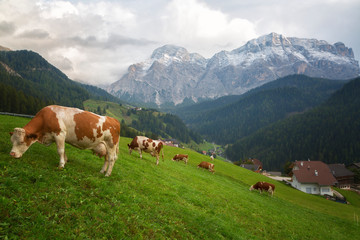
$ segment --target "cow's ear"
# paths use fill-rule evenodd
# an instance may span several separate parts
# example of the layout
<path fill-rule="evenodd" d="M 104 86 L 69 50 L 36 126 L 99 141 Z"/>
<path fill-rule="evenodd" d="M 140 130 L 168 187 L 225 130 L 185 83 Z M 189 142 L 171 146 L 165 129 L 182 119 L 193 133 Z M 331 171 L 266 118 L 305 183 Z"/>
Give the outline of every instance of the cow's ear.
<path fill-rule="evenodd" d="M 9 132 L 10 136 L 14 135 L 13 134 L 13 132 Z"/>
<path fill-rule="evenodd" d="M 35 134 L 29 134 L 25 137 L 32 139 L 30 138 L 37 139 L 37 135 Z"/>

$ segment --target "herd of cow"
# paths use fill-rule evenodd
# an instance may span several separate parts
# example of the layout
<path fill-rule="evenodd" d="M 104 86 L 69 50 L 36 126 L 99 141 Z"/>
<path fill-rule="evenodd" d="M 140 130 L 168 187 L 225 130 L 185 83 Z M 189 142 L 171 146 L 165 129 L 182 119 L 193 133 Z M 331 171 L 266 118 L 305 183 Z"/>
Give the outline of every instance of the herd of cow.
<path fill-rule="evenodd" d="M 38 142 L 47 145 L 49 145 L 55 142 L 57 146 L 57 150 L 60 157 L 59 168 L 63 169 L 68 159 L 65 152 L 65 142 L 81 149 L 91 149 L 97 156 L 106 158 L 100 172 L 105 174 L 105 176 L 110 176 L 115 162 L 118 157 L 120 134 L 120 125 L 119 121 L 111 117 L 98 115 L 81 109 L 52 105 L 41 109 L 31 121 L 22 128 L 16 128 L 10 133 L 13 146 L 11 150 L 10 155 L 15 158 L 20 158 L 34 142 Z M 142 151 L 149 153 L 156 158 L 156 163 L 158 166 L 160 152 L 162 152 L 162 160 L 164 160 L 163 143 L 143 136 L 136 136 L 128 146 L 130 155 L 133 150 L 138 150 L 141 159 L 142 157 Z M 275 187 L 272 183 L 259 182 L 250 187 L 250 190 L 257 189 L 261 191 L 264 190 L 273 194 Z M 197 166 L 206 169 L 214 174 L 214 164 L 204 161 Z M 177 154 L 171 159 L 174 161 L 184 161 L 187 165 L 188 159 L 188 154 Z"/>

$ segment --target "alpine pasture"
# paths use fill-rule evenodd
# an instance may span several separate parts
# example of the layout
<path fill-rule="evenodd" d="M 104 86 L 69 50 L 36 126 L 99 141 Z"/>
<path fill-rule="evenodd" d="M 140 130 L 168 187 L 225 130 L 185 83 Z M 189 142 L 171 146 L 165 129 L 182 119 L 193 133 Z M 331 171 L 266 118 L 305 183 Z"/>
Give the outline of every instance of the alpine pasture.
<path fill-rule="evenodd" d="M 281 183 L 231 164 L 215 159 L 215 175 L 196 166 L 202 161 L 209 161 L 209 157 L 197 153 L 191 150 L 168 147 L 164 148 L 165 159 L 155 166 L 156 159 L 145 152 L 142 160 L 136 151 L 129 155 L 127 145 L 132 139 L 121 137 L 119 157 L 109 178 L 98 172 L 104 161 L 92 154 L 90 150 L 81 150 L 67 145 L 66 150 L 69 160 L 64 170 L 57 170 L 59 158 L 54 144 L 49 147 L 36 143 L 19 159 L 12 159 L 9 154 L 11 147 L 9 132 L 16 127 L 23 127 L 30 119 L 8 116 L 0 116 L 0 239 L 273 239 L 354 239 L 360 235 L 360 223 L 356 221 L 360 214 L 359 201 L 355 200 L 349 205 L 332 202 L 321 197 L 305 194 Z M 273 198 L 268 194 L 255 191 L 250 192 L 248 187 L 258 181 L 266 181 L 277 185 Z M 178 153 L 190 155 L 188 164 L 171 161 L 172 157 Z M 356 200 L 359 196 L 352 195 Z"/>

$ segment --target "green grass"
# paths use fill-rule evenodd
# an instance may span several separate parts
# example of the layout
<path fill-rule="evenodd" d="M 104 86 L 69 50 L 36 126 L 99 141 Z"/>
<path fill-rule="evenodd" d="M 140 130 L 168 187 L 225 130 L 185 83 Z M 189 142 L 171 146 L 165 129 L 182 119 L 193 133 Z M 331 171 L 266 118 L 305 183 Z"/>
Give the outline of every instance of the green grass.
<path fill-rule="evenodd" d="M 266 177 L 225 162 L 215 160 L 215 174 L 196 168 L 198 163 L 209 158 L 190 150 L 164 147 L 165 161 L 156 166 L 155 159 L 144 152 L 142 161 L 136 152 L 129 156 L 126 145 L 131 139 L 121 137 L 119 158 L 114 167 L 112 175 L 107 178 L 99 173 L 104 161 L 91 154 L 90 150 L 79 150 L 67 145 L 66 149 L 69 160 L 63 171 L 57 169 L 59 160 L 55 144 L 48 147 L 35 143 L 20 159 L 12 159 L 9 155 L 11 148 L 9 132 L 15 127 L 25 126 L 29 119 L 6 116 L 0 116 L 0 239 L 164 239 L 326 239 L 354 239 L 360 235 L 360 227 L 354 220 L 354 215 L 360 216 L 359 196 L 352 195 L 355 204 L 347 205 L 326 200 L 318 196 L 308 195 Z M 261 180 L 276 184 L 275 197 L 248 190 L 250 185 Z M 189 153 L 189 165 L 169 160 L 177 153 Z"/>
<path fill-rule="evenodd" d="M 113 117 L 119 120 L 120 121 L 124 119 L 125 123 L 129 125 L 132 121 L 133 120 L 137 120 L 138 118 L 139 117 L 135 114 L 131 114 L 127 117 L 128 106 L 122 105 L 121 107 L 119 104 L 111 102 L 96 100 L 89 99 L 89 100 L 84 101 L 84 104 L 85 110 L 93 112 L 97 112 L 98 106 L 103 112 L 104 108 L 106 111 L 106 115 L 109 116 Z"/>

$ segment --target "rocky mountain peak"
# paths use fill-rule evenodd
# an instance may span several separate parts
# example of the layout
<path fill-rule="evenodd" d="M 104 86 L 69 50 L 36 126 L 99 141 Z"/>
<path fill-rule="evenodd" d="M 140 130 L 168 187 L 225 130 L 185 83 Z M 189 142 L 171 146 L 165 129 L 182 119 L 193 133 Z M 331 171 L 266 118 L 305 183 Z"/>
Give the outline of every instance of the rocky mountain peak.
<path fill-rule="evenodd" d="M 160 60 L 166 58 L 176 59 L 185 61 L 189 59 L 189 54 L 187 50 L 185 48 L 176 46 L 174 45 L 165 45 L 161 47 L 154 50 L 151 56 L 151 59 L 158 60 Z"/>
<path fill-rule="evenodd" d="M 212 99 L 227 95 L 241 94 L 253 88 L 282 77 L 293 74 L 303 74 L 312 77 L 319 77 L 331 79 L 351 79 L 359 76 L 359 66 L 358 61 L 354 59 L 354 55 L 352 49 L 339 42 L 332 45 L 323 40 L 288 37 L 275 33 L 271 33 L 249 41 L 245 45 L 231 51 L 221 51 L 208 60 L 196 53 L 189 53 L 185 48 L 172 45 L 166 45 L 155 49 L 151 57 L 143 62 L 132 65 L 127 73 L 118 81 L 112 84 L 108 91 L 124 100 L 135 100 L 139 102 L 152 102 L 159 106 L 166 103 L 175 104 L 181 103 L 186 99 L 196 102 L 200 99 Z"/>
<path fill-rule="evenodd" d="M 149 66 L 149 63 L 153 64 L 156 61 L 166 66 L 168 66 L 174 62 L 183 63 L 187 62 L 202 65 L 206 64 L 206 59 L 199 54 L 195 53 L 189 53 L 185 48 L 173 45 L 165 45 L 161 47 L 154 50 L 151 56 L 151 58 L 146 61 Z"/>

